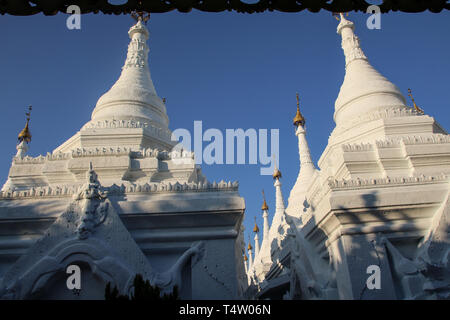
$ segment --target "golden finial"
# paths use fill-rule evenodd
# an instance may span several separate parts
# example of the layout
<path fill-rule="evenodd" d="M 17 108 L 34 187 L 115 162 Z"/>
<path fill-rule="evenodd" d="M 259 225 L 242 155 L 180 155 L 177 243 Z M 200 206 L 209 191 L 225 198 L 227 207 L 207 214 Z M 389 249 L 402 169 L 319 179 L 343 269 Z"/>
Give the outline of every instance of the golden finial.
<path fill-rule="evenodd" d="M 259 233 L 259 229 L 257 225 L 256 218 L 257 217 L 254 217 L 255 221 L 255 225 L 253 229 L 254 234 L 255 233 Z"/>
<path fill-rule="evenodd" d="M 265 197 L 264 190 L 262 190 L 263 198 L 263 203 L 261 208 L 264 212 L 265 211 L 269 209 L 267 204 L 266 201 Z"/>
<path fill-rule="evenodd" d="M 412 95 L 412 92 L 410 88 L 408 88 L 408 95 L 411 99 L 413 103 L 413 106 L 417 113 L 421 114 L 422 116 L 424 113 L 424 112 L 421 108 L 417 106 L 414 99 Z"/>
<path fill-rule="evenodd" d="M 295 116 L 293 120 L 293 124 L 296 126 L 302 125 L 302 127 L 305 123 L 306 122 L 304 118 L 300 112 L 299 105 L 299 95 L 300 94 L 296 93 L 297 107 L 297 111 Z"/>
<path fill-rule="evenodd" d="M 28 112 L 26 112 L 26 124 L 24 128 L 19 134 L 18 137 L 19 143 L 23 141 L 24 141 L 27 143 L 31 142 L 32 135 L 29 129 L 29 123 L 31 115 L 32 106 L 29 106 L 28 108 Z"/>
<path fill-rule="evenodd" d="M 276 160 L 274 156 L 275 165 L 274 172 L 272 176 L 273 176 L 273 179 L 275 179 L 279 180 L 282 176 L 280 171 L 277 167 Z"/>
<path fill-rule="evenodd" d="M 166 98 L 162 98 L 162 101 L 165 105 L 167 100 Z"/>
<path fill-rule="evenodd" d="M 274 179 L 275 179 L 279 180 L 282 176 L 280 171 L 275 167 L 275 169 L 273 175 L 272 175 Z"/>
<path fill-rule="evenodd" d="M 135 10 L 131 12 L 131 14 L 132 18 L 138 22 L 138 21 L 142 21 L 145 25 L 147 22 L 150 18 L 150 13 L 146 12 L 142 10 Z M 138 1 L 138 7 L 141 8 L 142 6 L 142 1 Z"/>
<path fill-rule="evenodd" d="M 248 255 L 244 254 L 244 261 L 247 262 L 248 260 L 247 256 Z"/>
<path fill-rule="evenodd" d="M 332 16 L 334 16 L 338 22 L 339 20 L 340 22 L 341 16 L 343 16 L 343 13 L 341 12 L 332 12 Z M 350 13 L 346 12 L 346 16 L 348 16 L 348 14 Z"/>
<path fill-rule="evenodd" d="M 248 244 L 248 249 L 249 251 L 253 249 L 250 242 Z"/>

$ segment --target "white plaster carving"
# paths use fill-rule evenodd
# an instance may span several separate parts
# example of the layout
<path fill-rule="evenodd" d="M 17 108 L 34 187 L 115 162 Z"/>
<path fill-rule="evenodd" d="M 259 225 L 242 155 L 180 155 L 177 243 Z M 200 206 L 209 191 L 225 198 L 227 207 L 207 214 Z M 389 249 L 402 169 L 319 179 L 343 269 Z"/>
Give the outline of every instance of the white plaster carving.
<path fill-rule="evenodd" d="M 280 190 L 276 183 L 277 208 L 269 236 L 272 246 L 262 246 L 252 265 L 247 268 L 249 283 L 246 296 L 251 298 L 302 299 L 450 299 L 450 254 L 448 226 L 450 183 L 450 136 L 432 117 L 420 114 L 405 105 L 405 99 L 397 88 L 370 65 L 360 47 L 358 38 L 353 34 L 354 24 L 341 15 L 341 21 L 338 27 L 346 60 L 346 75 L 335 105 L 336 126 L 319 161 L 320 170 L 313 171 L 303 126 L 298 127 L 300 171 L 309 166 L 314 173 L 307 176 L 300 174 L 291 192 L 288 209 L 282 212 L 283 220 L 277 215 L 280 208 Z M 367 265 L 380 266 L 383 290 L 367 290 Z M 270 258 L 266 265 L 261 258 L 269 252 Z"/>
<path fill-rule="evenodd" d="M 54 293 L 53 284 L 69 264 L 83 263 L 98 281 L 96 285 L 97 298 L 102 299 L 106 281 L 119 288 L 120 294 L 129 294 L 137 272 L 167 293 L 177 286 L 183 299 L 235 299 L 241 296 L 245 279 L 237 268 L 240 257 L 235 256 L 238 238 L 236 228 L 241 226 L 245 205 L 238 193 L 239 183 L 230 181 L 209 182 L 194 161 L 194 154 L 186 150 L 173 150 L 165 104 L 157 95 L 150 74 L 148 63 L 147 29 L 140 21 L 129 30 L 130 42 L 121 75 L 113 87 L 98 100 L 90 121 L 78 132 L 51 153 L 34 157 L 25 155 L 25 145 L 20 145 L 17 156 L 13 158 L 8 178 L 0 194 L 0 231 L 11 230 L 9 238 L 0 237 L 0 298 L 12 299 L 35 298 L 47 298 L 46 293 Z M 3 263 L 1 250 L 7 250 L 19 259 Z M 26 221 L 22 228 L 15 227 L 22 219 Z"/>

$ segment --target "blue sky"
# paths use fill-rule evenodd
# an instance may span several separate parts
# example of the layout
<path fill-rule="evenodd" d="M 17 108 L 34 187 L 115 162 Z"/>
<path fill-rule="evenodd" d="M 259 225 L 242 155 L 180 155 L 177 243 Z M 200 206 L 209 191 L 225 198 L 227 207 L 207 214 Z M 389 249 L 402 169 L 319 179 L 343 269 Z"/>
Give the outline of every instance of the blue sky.
<path fill-rule="evenodd" d="M 299 91 L 302 111 L 307 120 L 308 139 L 314 161 L 318 161 L 333 128 L 334 103 L 344 76 L 344 59 L 336 29 L 338 23 L 326 10 L 321 12 L 241 14 L 232 12 L 208 13 L 194 11 L 187 14 L 175 12 L 152 15 L 149 25 L 150 67 L 153 81 L 160 97 L 166 97 L 171 129 L 182 128 L 192 130 L 194 120 L 203 120 L 203 128 L 233 129 L 237 128 L 280 129 L 280 167 L 283 174 L 283 190 L 286 203 L 299 169 L 297 143 L 292 122 L 296 106 L 295 93 Z M 125 59 L 129 40 L 127 32 L 133 21 L 129 16 L 82 15 L 81 30 L 67 30 L 65 21 L 68 16 L 60 14 L 56 16 L 37 15 L 28 17 L 0 16 L 0 83 L 1 133 L 0 184 L 6 181 L 11 159 L 14 154 L 18 132 L 23 128 L 26 105 L 33 104 L 31 127 L 33 138 L 29 153 L 32 157 L 50 152 L 74 134 L 88 120 L 98 98 L 111 87 L 118 77 Z M 367 14 L 351 13 L 348 18 L 354 22 L 363 49 L 373 66 L 399 87 L 406 97 L 407 88 L 412 88 L 417 104 L 440 123 L 446 130 L 450 130 L 449 90 L 450 12 L 437 14 L 427 13 L 414 14 L 392 13 L 381 15 L 381 30 L 366 29 Z M 275 199 L 272 177 L 259 175 L 260 165 L 203 165 L 202 169 L 209 180 L 240 180 L 240 193 L 246 201 L 246 241 L 256 216 L 261 227 L 261 190 L 265 189 L 272 219 Z"/>

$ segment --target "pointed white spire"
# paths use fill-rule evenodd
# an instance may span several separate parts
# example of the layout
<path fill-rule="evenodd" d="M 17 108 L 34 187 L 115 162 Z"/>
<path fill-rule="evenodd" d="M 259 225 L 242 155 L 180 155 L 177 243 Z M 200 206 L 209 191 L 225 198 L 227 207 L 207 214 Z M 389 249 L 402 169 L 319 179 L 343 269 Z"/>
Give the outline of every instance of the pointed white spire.
<path fill-rule="evenodd" d="M 244 254 L 244 262 L 245 274 L 249 273 L 248 272 L 248 260 L 247 255 Z"/>
<path fill-rule="evenodd" d="M 276 200 L 274 217 L 273 218 L 269 233 L 270 241 L 277 237 L 278 231 L 278 227 L 284 222 L 285 208 L 284 199 L 282 194 L 281 185 L 282 185 L 280 180 L 281 178 L 281 173 L 279 169 L 275 165 L 275 169 L 273 174 L 275 191 Z"/>
<path fill-rule="evenodd" d="M 406 107 L 406 101 L 398 88 L 392 83 L 372 67 L 363 51 L 362 51 L 358 37 L 354 34 L 354 23 L 348 20 L 341 14 L 340 22 L 337 28 L 337 33 L 341 35 L 342 39 L 342 48 L 344 52 L 346 65 L 346 74 L 338 96 L 335 103 L 335 111 L 334 118 L 337 126 L 354 121 L 359 116 L 375 111 L 379 111 L 402 107 Z"/>
<path fill-rule="evenodd" d="M 264 210 L 263 213 L 264 228 L 263 233 L 263 242 L 264 240 L 264 239 L 268 239 L 269 230 L 270 226 L 269 228 L 268 214 L 268 210 Z"/>
<path fill-rule="evenodd" d="M 248 261 L 249 259 L 248 264 L 248 271 L 251 271 L 252 269 L 253 264 L 252 247 L 250 242 L 249 240 L 248 248 L 248 252 L 249 256 Z"/>
<path fill-rule="evenodd" d="M 260 247 L 259 246 L 259 239 L 258 235 L 259 231 L 259 227 L 257 225 L 256 220 L 256 216 L 255 219 L 255 225 L 253 231 L 255 234 L 254 240 L 255 246 L 255 260 L 258 255 Z"/>
<path fill-rule="evenodd" d="M 261 208 L 263 212 L 263 243 L 264 245 L 264 241 L 268 241 L 269 235 L 269 229 L 268 212 L 269 208 L 266 201 L 264 191 L 263 192 L 263 204 Z"/>
<path fill-rule="evenodd" d="M 150 74 L 148 59 L 149 49 L 146 42 L 149 37 L 149 33 L 141 18 L 130 28 L 128 33 L 131 40 L 128 47 L 127 56 L 119 78 L 113 86 L 104 94 L 98 100 L 90 121 L 84 125 L 80 131 L 57 148 L 53 152 L 71 152 L 76 149 L 81 149 L 87 147 L 110 147 L 114 148 L 125 147 L 132 149 L 148 148 L 164 150 L 171 150 L 175 144 L 171 139 L 171 132 L 168 127 L 169 122 L 165 105 L 160 97 L 156 93 Z"/>
<path fill-rule="evenodd" d="M 264 273 L 260 274 L 264 270 L 264 266 L 271 266 L 270 242 L 270 238 L 269 234 L 270 228 L 268 217 L 268 207 L 263 190 L 263 203 L 261 208 L 263 213 L 263 237 L 261 245 L 258 249 L 258 253 L 255 257 L 254 262 L 254 268 L 257 277 L 264 277 Z M 255 239 L 255 245 L 257 242 Z M 259 242 L 259 236 L 258 239 Z"/>
<path fill-rule="evenodd" d="M 296 99 L 297 97 L 297 112 L 294 118 L 294 124 L 296 127 L 295 133 L 298 139 L 298 147 L 300 163 L 300 167 L 298 176 L 294 186 L 291 191 L 288 202 L 288 207 L 285 211 L 292 216 L 296 217 L 300 216 L 304 207 L 305 199 L 305 195 L 308 187 L 312 180 L 313 176 L 317 170 L 312 160 L 306 136 L 306 130 L 305 125 L 306 121 L 300 112 L 299 105 L 299 96 L 297 92 Z"/>
<path fill-rule="evenodd" d="M 275 181 L 274 185 L 276 190 L 276 205 L 275 216 L 284 214 L 285 206 L 283 197 L 281 189 L 281 185 L 282 185 L 280 180 L 281 176 L 281 172 L 275 167 L 274 177 Z"/>
<path fill-rule="evenodd" d="M 120 76 L 116 83 L 98 101 L 95 109 L 92 114 L 92 121 L 103 120 L 135 120 L 143 122 L 147 122 L 162 128 L 168 128 L 168 119 L 163 101 L 157 95 L 155 88 L 151 79 L 148 61 L 148 55 L 149 49 L 147 45 L 147 41 L 149 37 L 149 33 L 146 27 L 142 21 L 138 20 L 136 24 L 130 28 L 128 33 L 131 40 L 128 47 L 127 57 Z"/>
<path fill-rule="evenodd" d="M 258 256 L 259 252 L 259 238 L 257 233 L 256 233 L 254 238 L 255 246 L 255 259 Z"/>
<path fill-rule="evenodd" d="M 306 137 L 306 129 L 304 126 L 300 125 L 297 128 L 295 133 L 298 138 L 298 147 L 300 163 L 300 173 L 305 172 L 313 173 L 316 169 L 311 157 L 309 146 Z"/>

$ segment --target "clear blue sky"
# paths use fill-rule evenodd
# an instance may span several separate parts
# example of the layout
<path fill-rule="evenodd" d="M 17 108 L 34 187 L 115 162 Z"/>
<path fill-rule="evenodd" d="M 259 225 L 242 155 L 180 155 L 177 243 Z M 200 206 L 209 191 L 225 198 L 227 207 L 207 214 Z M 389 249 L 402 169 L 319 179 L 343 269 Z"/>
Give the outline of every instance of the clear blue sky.
<path fill-rule="evenodd" d="M 171 129 L 184 128 L 193 130 L 193 120 L 203 120 L 203 129 L 250 128 L 280 128 L 280 165 L 283 176 L 283 191 L 286 202 L 297 175 L 299 167 L 297 144 L 292 122 L 296 106 L 295 93 L 300 92 L 302 112 L 307 119 L 308 138 L 314 162 L 318 160 L 333 128 L 334 103 L 344 76 L 344 59 L 336 29 L 338 23 L 329 12 L 321 12 L 242 14 L 232 12 L 208 13 L 194 11 L 187 14 L 177 13 L 153 14 L 149 24 L 150 68 L 155 86 L 160 97 L 166 97 Z M 0 83 L 1 133 L 0 184 L 5 183 L 19 132 L 23 128 L 25 107 L 33 104 L 31 127 L 33 138 L 29 154 L 35 156 L 51 151 L 70 137 L 88 121 L 97 100 L 117 80 L 125 59 L 129 40 L 127 32 L 133 21 L 129 16 L 82 15 L 81 30 L 68 30 L 65 25 L 66 15 L 50 16 L 39 15 L 27 17 L 0 16 Z M 437 14 L 426 13 L 414 14 L 393 13 L 382 15 L 382 30 L 370 30 L 365 27 L 366 14 L 352 12 L 347 18 L 354 21 L 361 44 L 372 65 L 399 87 L 406 96 L 408 87 L 412 88 L 417 104 L 438 121 L 446 130 L 450 130 L 449 92 L 450 12 Z M 246 200 L 246 241 L 256 215 L 261 228 L 261 189 L 265 189 L 272 219 L 274 206 L 274 188 L 271 176 L 259 176 L 259 165 L 203 165 L 203 171 L 210 180 L 240 180 L 240 193 Z"/>

